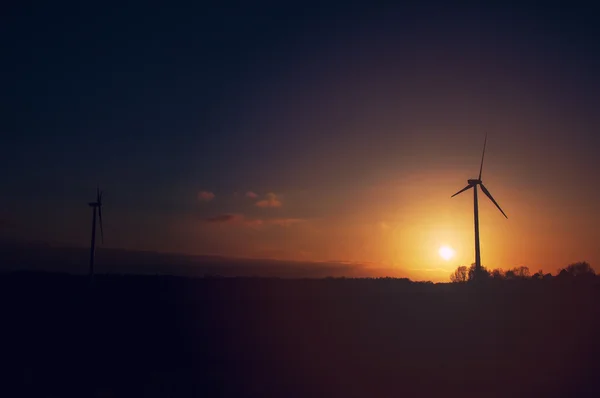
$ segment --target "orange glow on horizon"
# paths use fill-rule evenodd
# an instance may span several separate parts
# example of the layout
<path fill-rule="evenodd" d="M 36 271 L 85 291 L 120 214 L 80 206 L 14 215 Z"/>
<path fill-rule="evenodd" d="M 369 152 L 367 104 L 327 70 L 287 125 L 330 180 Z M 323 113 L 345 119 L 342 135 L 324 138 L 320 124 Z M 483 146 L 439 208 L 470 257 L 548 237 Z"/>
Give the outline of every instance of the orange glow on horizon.
<path fill-rule="evenodd" d="M 449 196 L 464 186 L 466 171 L 442 172 L 435 170 L 416 176 L 412 175 L 373 185 L 349 202 L 331 194 L 322 193 L 319 197 L 319 205 L 331 211 L 313 218 L 298 216 L 294 210 L 306 206 L 307 196 L 303 193 L 288 192 L 282 207 L 261 209 L 262 213 L 246 217 L 255 221 L 251 226 L 244 222 L 230 223 L 187 221 L 176 225 L 172 235 L 179 236 L 181 252 L 196 254 L 209 253 L 244 257 L 316 262 L 339 261 L 362 266 L 365 276 L 402 276 L 415 280 L 448 281 L 450 273 L 459 266 L 474 264 L 474 236 L 472 195 Z M 591 220 L 569 214 L 555 216 L 561 202 L 549 198 L 543 206 L 536 206 L 533 193 L 512 186 L 489 171 L 485 184 L 508 215 L 508 221 L 485 196 L 480 195 L 479 211 L 482 265 L 489 269 L 499 268 L 508 269 L 518 266 L 528 266 L 533 274 L 542 268 L 545 272 L 556 273 L 557 269 L 579 260 L 589 261 L 594 266 L 600 259 L 600 253 L 592 243 L 595 225 Z M 571 231 L 587 231 L 588 240 L 565 239 Z M 438 249 L 445 245 L 454 250 L 454 255 L 446 259 L 439 256 Z M 295 222 L 278 222 L 287 218 Z"/>

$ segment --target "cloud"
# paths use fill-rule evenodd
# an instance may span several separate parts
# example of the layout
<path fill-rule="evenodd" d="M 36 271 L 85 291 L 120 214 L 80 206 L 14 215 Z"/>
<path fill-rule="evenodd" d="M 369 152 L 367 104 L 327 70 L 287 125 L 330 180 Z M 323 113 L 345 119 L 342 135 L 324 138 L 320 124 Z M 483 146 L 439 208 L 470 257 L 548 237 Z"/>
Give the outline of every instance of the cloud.
<path fill-rule="evenodd" d="M 273 219 L 267 220 L 267 223 L 284 227 L 286 227 L 306 221 L 307 220 L 295 218 L 279 218 L 277 219 Z"/>
<path fill-rule="evenodd" d="M 215 198 L 215 194 L 213 192 L 207 191 L 200 191 L 198 194 L 198 199 L 201 201 L 207 202 L 211 201 Z"/>
<path fill-rule="evenodd" d="M 251 219 L 245 218 L 243 221 L 243 225 L 248 227 L 255 228 L 259 228 L 265 225 L 267 225 L 266 224 L 265 220 L 259 219 Z"/>
<path fill-rule="evenodd" d="M 382 221 L 378 223 L 379 227 L 383 230 L 387 230 L 391 229 L 391 226 L 387 223 L 383 221 Z"/>
<path fill-rule="evenodd" d="M 256 202 L 256 206 L 264 208 L 271 207 L 281 207 L 282 203 L 280 199 L 273 193 L 269 193 L 265 195 L 265 199 Z"/>
<path fill-rule="evenodd" d="M 377 269 L 362 263 L 350 263 L 329 261 L 289 260 L 283 258 L 301 255 L 274 247 L 270 247 L 259 251 L 251 257 L 230 257 L 219 255 L 187 255 L 145 251 L 114 249 L 107 248 L 98 253 L 104 257 L 103 263 L 109 272 L 127 273 L 140 273 L 139 264 L 143 263 L 145 271 L 150 273 L 199 277 L 213 275 L 232 277 L 253 277 L 257 275 L 264 277 L 295 278 L 323 278 L 328 276 L 341 277 L 350 277 L 405 276 L 403 272 L 397 269 Z M 39 269 L 55 270 L 59 269 L 65 272 L 76 272 L 80 264 L 74 263 L 68 259 L 76 258 L 82 253 L 81 249 L 31 244 L 17 244 L 10 251 L 10 265 L 31 264 L 34 260 Z"/>
<path fill-rule="evenodd" d="M 233 214 L 222 214 L 214 216 L 205 218 L 204 221 L 210 223 L 233 223 L 238 222 L 245 219 L 243 215 Z"/>
<path fill-rule="evenodd" d="M 255 199 L 258 198 L 258 194 L 254 193 L 256 192 L 249 191 L 247 192 L 246 192 L 245 196 L 249 198 Z"/>
<path fill-rule="evenodd" d="M 249 227 L 258 228 L 265 226 L 271 226 L 288 227 L 305 221 L 307 220 L 296 218 L 274 218 L 270 219 L 248 218 L 241 214 L 222 214 L 214 216 L 208 217 L 203 220 L 208 223 L 221 224 L 232 224 Z"/>
<path fill-rule="evenodd" d="M 441 268 L 437 267 L 439 268 L 407 268 L 407 270 L 412 271 L 432 272 L 441 272 L 446 273 L 453 272 L 453 269 Z"/>

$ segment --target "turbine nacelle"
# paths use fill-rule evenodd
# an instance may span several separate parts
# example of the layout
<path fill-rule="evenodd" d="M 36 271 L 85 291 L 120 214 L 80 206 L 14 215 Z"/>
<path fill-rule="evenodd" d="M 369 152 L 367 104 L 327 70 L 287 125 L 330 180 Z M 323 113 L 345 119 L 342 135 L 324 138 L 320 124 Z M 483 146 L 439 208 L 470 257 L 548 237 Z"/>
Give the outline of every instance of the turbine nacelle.
<path fill-rule="evenodd" d="M 473 185 L 482 184 L 482 181 L 479 179 L 469 179 L 468 182 L 469 185 Z"/>

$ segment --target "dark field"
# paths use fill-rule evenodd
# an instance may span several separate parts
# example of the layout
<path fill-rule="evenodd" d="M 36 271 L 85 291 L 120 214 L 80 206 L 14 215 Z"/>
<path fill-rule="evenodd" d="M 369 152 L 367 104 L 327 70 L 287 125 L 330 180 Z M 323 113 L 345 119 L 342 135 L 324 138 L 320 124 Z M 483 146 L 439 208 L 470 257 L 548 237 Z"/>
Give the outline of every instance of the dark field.
<path fill-rule="evenodd" d="M 54 274 L 17 273 L 0 277 L 2 312 L 2 396 L 62 397 L 66 396 L 175 397 L 183 396 L 230 397 L 381 397 L 426 396 L 495 397 L 600 396 L 600 285 L 595 281 L 506 281 L 475 285 L 439 285 L 411 283 L 405 280 L 369 280 L 189 279 L 170 277 L 97 276 L 92 292 L 85 277 Z"/>

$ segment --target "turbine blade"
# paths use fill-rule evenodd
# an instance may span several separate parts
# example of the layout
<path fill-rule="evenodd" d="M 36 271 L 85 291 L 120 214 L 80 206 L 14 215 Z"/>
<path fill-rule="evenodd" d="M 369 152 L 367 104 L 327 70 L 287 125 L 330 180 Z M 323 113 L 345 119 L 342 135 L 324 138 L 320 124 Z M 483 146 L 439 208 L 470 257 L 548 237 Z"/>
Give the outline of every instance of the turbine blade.
<path fill-rule="evenodd" d="M 103 242 L 103 230 L 102 213 L 102 206 L 100 205 L 98 206 L 99 220 L 100 227 L 101 239 L 102 244 Z"/>
<path fill-rule="evenodd" d="M 480 168 L 479 178 L 477 179 L 481 180 L 482 174 L 482 170 L 484 158 L 486 145 L 487 139 L 487 133 L 486 133 L 484 141 L 484 144 L 482 156 Z"/>
<path fill-rule="evenodd" d="M 482 183 L 481 185 L 480 183 L 482 190 L 485 194 L 496 206 L 505 217 L 508 218 L 507 216 L 495 200 L 490 193 L 485 187 Z"/>
<path fill-rule="evenodd" d="M 453 197 L 473 187 L 474 186 L 470 184 L 468 185 L 464 188 L 459 191 L 450 197 Z"/>

